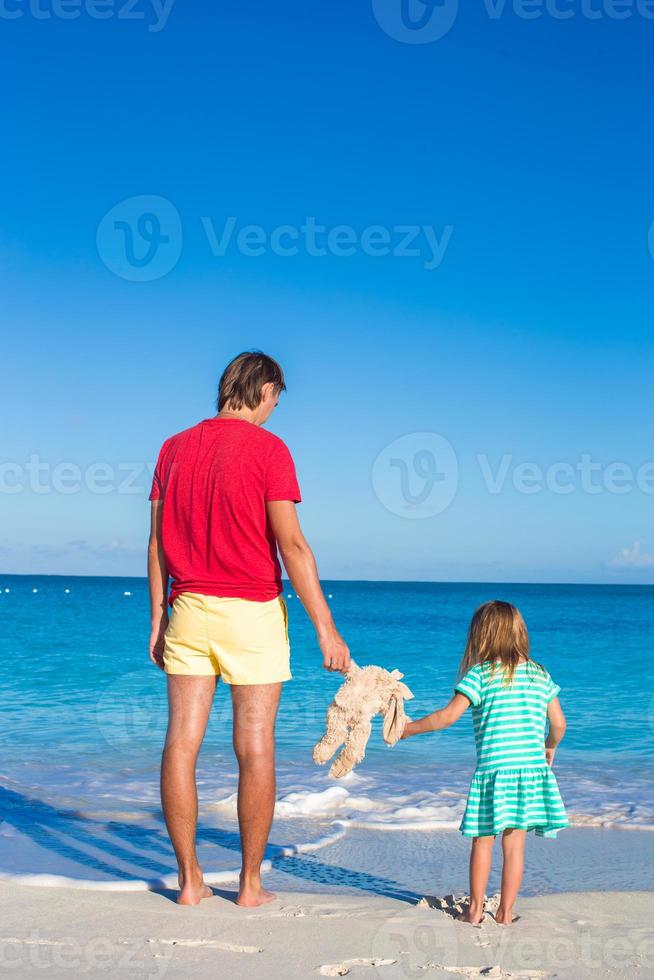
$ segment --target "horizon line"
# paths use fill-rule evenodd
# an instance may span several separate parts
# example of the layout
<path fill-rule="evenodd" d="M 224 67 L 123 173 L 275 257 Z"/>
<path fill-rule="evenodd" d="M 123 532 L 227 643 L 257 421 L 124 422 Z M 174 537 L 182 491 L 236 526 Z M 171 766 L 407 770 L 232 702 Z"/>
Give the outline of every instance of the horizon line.
<path fill-rule="evenodd" d="M 542 581 L 487 581 L 475 579 L 452 580 L 446 579 L 379 579 L 339 578 L 321 577 L 320 582 L 366 584 L 437 585 L 531 586 L 555 586 L 613 588 L 654 588 L 654 582 L 644 582 Z M 147 575 L 111 574 L 96 575 L 35 572 L 23 572 L 17 573 L 0 571 L 0 578 L 49 578 L 72 579 L 127 579 L 147 582 Z M 289 579 L 283 577 L 282 582 L 289 585 L 291 584 Z"/>

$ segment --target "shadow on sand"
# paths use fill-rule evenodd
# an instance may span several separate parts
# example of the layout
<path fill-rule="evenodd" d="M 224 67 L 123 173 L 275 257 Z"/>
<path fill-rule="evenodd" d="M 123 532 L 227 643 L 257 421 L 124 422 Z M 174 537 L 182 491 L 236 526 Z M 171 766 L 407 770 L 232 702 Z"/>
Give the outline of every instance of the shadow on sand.
<path fill-rule="evenodd" d="M 0 823 L 9 825 L 41 847 L 96 872 L 116 883 L 132 881 L 140 874 L 150 890 L 174 901 L 176 894 L 165 880 L 174 875 L 174 859 L 172 849 L 164 827 L 144 827 L 116 820 L 96 820 L 75 810 L 59 810 L 43 801 L 0 787 Z M 279 845 L 270 843 L 265 856 L 274 869 L 314 885 L 352 889 L 412 903 L 420 899 L 421 895 L 404 889 L 396 882 L 376 875 L 324 863 L 313 855 L 281 855 Z M 240 854 L 240 838 L 238 833 L 225 829 L 200 827 L 197 834 L 198 843 L 209 843 Z M 213 887 L 214 894 L 231 902 L 236 898 L 236 892 Z M 33 869 L 33 873 L 48 874 L 48 869 L 42 867 Z M 152 811 L 152 819 L 160 819 L 160 813 Z"/>

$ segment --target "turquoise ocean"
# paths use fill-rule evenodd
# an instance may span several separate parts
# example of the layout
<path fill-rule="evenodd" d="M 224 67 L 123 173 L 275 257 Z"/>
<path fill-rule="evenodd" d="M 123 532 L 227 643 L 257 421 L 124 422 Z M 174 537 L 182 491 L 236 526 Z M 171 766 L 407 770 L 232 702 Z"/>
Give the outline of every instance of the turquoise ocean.
<path fill-rule="evenodd" d="M 80 887 L 139 888 L 171 883 L 174 863 L 158 805 L 158 763 L 166 725 L 166 679 L 147 659 L 149 620 L 146 579 L 0 575 L 0 699 L 0 875 L 32 883 L 68 883 Z M 530 629 L 533 657 L 544 664 L 562 689 L 560 698 L 568 719 L 568 733 L 556 759 L 556 773 L 572 826 L 553 842 L 535 842 L 526 891 L 569 889 L 576 886 L 653 887 L 654 799 L 654 587 L 624 586 L 453 584 L 336 581 L 323 583 L 338 625 L 358 663 L 401 669 L 415 697 L 406 708 L 415 717 L 443 704 L 450 697 L 471 613 L 484 600 L 497 597 L 517 604 Z M 376 723 L 366 758 L 351 778 L 336 782 L 312 762 L 311 749 L 324 730 L 325 712 L 340 678 L 323 670 L 311 626 L 296 596 L 287 588 L 294 679 L 284 687 L 278 723 L 278 802 L 268 858 L 276 886 L 291 889 L 357 889 L 402 894 L 464 885 L 466 846 L 457 831 L 474 762 L 471 720 L 466 716 L 448 731 L 386 748 Z M 198 771 L 200 807 L 199 852 L 215 884 L 232 882 L 238 866 L 238 837 L 235 810 L 236 770 L 231 748 L 231 705 L 228 688 L 219 685 Z"/>

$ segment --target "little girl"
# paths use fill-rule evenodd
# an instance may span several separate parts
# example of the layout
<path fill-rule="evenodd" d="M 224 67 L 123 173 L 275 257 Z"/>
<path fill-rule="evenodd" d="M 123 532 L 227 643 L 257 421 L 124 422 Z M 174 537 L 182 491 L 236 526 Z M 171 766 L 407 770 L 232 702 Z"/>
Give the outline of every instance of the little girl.
<path fill-rule="evenodd" d="M 477 755 L 477 764 L 460 829 L 462 835 L 473 838 L 470 862 L 470 905 L 461 918 L 476 925 L 484 918 L 484 897 L 491 867 L 492 849 L 496 834 L 502 833 L 503 862 L 500 904 L 495 916 L 497 922 L 508 926 L 513 920 L 513 906 L 522 880 L 526 834 L 530 830 L 543 837 L 554 837 L 568 822 L 551 765 L 567 725 L 557 697 L 560 690 L 543 667 L 530 659 L 528 631 L 517 608 L 503 601 L 491 601 L 481 606 L 473 616 L 453 698 L 447 706 L 419 720 L 407 722 L 402 738 L 447 728 L 457 721 L 471 704 Z M 545 739 L 546 720 L 550 729 Z"/>

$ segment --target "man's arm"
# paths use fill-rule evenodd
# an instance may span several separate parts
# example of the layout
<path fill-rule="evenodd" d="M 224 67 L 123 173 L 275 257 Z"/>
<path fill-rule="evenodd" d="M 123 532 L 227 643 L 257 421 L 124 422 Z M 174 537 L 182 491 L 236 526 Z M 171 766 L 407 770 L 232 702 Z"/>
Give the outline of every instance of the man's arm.
<path fill-rule="evenodd" d="M 295 505 L 292 501 L 269 501 L 266 505 L 270 525 L 276 539 L 281 557 L 292 585 L 302 602 L 314 626 L 323 657 L 323 664 L 326 669 L 334 671 L 346 671 L 350 664 L 350 656 L 348 648 L 338 632 L 321 588 L 314 556 L 300 528 Z"/>
<path fill-rule="evenodd" d="M 168 571 L 163 549 L 161 534 L 161 525 L 163 504 L 163 500 L 153 500 L 151 506 L 151 526 L 148 550 L 148 570 L 151 616 L 150 659 L 163 670 L 163 658 L 164 636 L 168 623 L 168 608 L 167 604 L 168 582 Z"/>
<path fill-rule="evenodd" d="M 469 706 L 470 702 L 466 696 L 457 692 L 447 706 L 415 721 L 407 721 L 402 738 L 407 738 L 411 736 L 444 729 L 449 727 L 457 721 Z"/>

